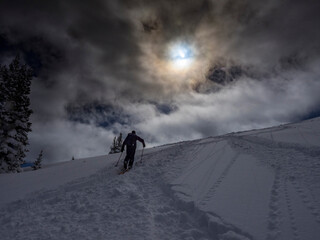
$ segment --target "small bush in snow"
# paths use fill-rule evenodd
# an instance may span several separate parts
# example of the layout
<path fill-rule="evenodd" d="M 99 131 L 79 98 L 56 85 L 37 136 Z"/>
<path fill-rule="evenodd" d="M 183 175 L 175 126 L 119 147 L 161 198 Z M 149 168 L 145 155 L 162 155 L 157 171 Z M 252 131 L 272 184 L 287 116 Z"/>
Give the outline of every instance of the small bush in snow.
<path fill-rule="evenodd" d="M 36 170 L 41 168 L 42 159 L 43 155 L 43 151 L 42 149 L 36 161 L 34 162 L 33 169 Z"/>

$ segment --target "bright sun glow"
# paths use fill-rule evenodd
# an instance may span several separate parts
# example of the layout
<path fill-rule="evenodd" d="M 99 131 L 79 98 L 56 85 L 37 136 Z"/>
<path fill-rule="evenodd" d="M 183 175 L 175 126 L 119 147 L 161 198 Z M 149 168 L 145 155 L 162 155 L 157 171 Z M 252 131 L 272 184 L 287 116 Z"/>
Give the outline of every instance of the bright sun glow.
<path fill-rule="evenodd" d="M 185 54 L 181 48 L 179 51 L 179 54 L 182 59 L 183 58 L 185 57 Z"/>
<path fill-rule="evenodd" d="M 193 55 L 191 47 L 186 44 L 179 43 L 171 46 L 170 51 L 170 57 L 174 68 L 179 69 L 183 69 L 189 67 L 193 60 Z"/>

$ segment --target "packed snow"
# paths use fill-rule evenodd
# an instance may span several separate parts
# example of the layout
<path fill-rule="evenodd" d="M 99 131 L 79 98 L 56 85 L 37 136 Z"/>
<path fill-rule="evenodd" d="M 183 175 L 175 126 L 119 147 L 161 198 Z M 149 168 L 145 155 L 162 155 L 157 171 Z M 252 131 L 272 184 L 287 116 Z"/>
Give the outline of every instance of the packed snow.
<path fill-rule="evenodd" d="M 29 171 L 19 174 L 0 174 L 0 223 L 0 239 L 105 239 L 112 240 L 169 239 L 203 240 L 207 239 L 234 240 L 256 239 L 260 240 L 295 240 L 319 240 L 320 231 L 320 117 L 307 121 L 270 128 L 229 134 L 222 136 L 184 142 L 146 149 L 141 162 L 141 151 L 136 152 L 136 164 L 132 170 L 122 175 L 118 175 L 119 169 L 114 167 L 121 154 L 116 154 L 77 160 L 48 166 L 36 171 Z"/>

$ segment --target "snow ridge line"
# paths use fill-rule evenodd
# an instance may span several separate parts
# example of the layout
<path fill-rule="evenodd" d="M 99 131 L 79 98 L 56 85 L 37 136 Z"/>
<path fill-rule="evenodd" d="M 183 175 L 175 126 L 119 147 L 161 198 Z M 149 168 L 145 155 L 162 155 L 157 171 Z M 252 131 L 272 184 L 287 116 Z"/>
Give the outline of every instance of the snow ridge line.
<path fill-rule="evenodd" d="M 224 135 L 226 137 L 232 135 L 238 137 L 243 137 L 240 135 L 241 136 L 237 136 L 237 134 L 242 134 L 244 136 L 257 136 L 257 132 L 259 134 L 263 134 L 280 132 L 284 130 L 292 128 L 291 126 L 281 125 L 280 126 L 274 127 L 269 127 L 261 129 L 250 130 L 237 132 L 235 134 L 235 132 Z"/>
<path fill-rule="evenodd" d="M 279 142 L 274 142 L 271 140 L 264 138 L 263 138 L 256 136 L 241 136 L 237 137 L 239 140 L 243 140 L 255 145 L 260 145 L 266 148 L 274 148 L 281 149 L 298 151 L 308 156 L 314 157 L 318 157 L 320 154 L 320 147 L 314 146 L 308 146 L 306 147 L 302 145 L 297 143 Z"/>

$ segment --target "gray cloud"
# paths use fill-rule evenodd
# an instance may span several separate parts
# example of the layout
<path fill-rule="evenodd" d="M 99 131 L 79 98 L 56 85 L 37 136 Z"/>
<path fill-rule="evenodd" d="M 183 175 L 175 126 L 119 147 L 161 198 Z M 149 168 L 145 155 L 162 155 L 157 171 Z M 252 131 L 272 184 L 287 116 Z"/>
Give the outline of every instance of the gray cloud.
<path fill-rule="evenodd" d="M 29 158 L 34 158 L 43 147 L 50 161 L 70 159 L 73 154 L 77 157 L 103 154 L 107 152 L 106 145 L 110 144 L 115 134 L 136 129 L 152 145 L 202 137 L 298 120 L 303 118 L 316 109 L 320 102 L 318 95 L 319 63 L 320 22 L 318 1 L 275 1 L 234 0 L 222 1 L 211 0 L 191 1 L 158 1 L 136 0 L 106 1 L 101 0 L 81 1 L 41 1 L 3 0 L 0 4 L 0 62 L 6 62 L 18 52 L 22 53 L 25 61 L 35 69 L 36 75 L 32 84 L 33 131 L 30 137 L 31 142 Z M 192 51 L 193 61 L 189 68 L 181 70 L 174 68 L 171 62 L 169 48 L 178 43 L 189 45 Z"/>

